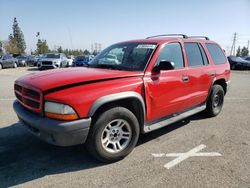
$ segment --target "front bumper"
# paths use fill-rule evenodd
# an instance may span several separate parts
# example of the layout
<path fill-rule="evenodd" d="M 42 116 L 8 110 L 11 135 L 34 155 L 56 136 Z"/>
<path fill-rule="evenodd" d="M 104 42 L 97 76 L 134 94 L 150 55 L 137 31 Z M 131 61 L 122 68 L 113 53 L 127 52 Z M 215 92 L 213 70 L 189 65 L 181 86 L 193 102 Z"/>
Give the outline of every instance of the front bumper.
<path fill-rule="evenodd" d="M 64 121 L 56 120 L 41 116 L 35 113 L 31 112 L 22 106 L 18 101 L 14 101 L 13 107 L 20 121 L 31 133 L 39 138 L 44 141 L 54 145 L 63 146 L 70 146 L 74 145 L 83 144 L 86 140 L 89 130 L 91 122 L 91 118 L 82 119 L 73 121 Z"/>

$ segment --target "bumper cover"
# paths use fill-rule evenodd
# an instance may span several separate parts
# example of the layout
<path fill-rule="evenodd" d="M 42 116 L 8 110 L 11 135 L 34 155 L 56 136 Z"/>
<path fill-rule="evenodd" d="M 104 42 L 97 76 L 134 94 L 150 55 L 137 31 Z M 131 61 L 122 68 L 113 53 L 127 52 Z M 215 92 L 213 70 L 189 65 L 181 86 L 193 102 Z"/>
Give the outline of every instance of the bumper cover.
<path fill-rule="evenodd" d="M 91 118 L 82 119 L 73 121 L 64 121 L 56 120 L 44 117 L 29 111 L 21 105 L 18 101 L 14 101 L 13 107 L 20 121 L 31 133 L 39 138 L 44 141 L 54 145 L 63 146 L 70 146 L 74 145 L 83 144 L 86 140 L 89 130 L 91 122 Z"/>

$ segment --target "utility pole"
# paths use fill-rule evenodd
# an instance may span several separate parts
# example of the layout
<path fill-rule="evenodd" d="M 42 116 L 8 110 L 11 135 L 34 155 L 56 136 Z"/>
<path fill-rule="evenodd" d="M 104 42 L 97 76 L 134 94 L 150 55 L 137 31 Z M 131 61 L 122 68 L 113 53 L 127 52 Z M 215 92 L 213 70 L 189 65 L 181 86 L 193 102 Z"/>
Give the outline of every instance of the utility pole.
<path fill-rule="evenodd" d="M 249 49 L 249 44 L 250 40 L 248 40 L 247 47 L 248 51 Z"/>
<path fill-rule="evenodd" d="M 233 41 L 231 49 L 230 55 L 234 55 L 235 57 L 235 51 L 236 41 L 237 33 L 235 32 L 233 37 Z"/>

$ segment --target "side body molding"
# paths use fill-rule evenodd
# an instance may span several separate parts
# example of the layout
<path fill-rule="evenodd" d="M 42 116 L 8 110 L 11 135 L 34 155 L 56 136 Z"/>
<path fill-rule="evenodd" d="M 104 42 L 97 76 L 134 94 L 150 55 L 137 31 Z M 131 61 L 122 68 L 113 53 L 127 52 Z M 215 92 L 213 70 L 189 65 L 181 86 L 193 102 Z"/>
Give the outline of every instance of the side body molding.
<path fill-rule="evenodd" d="M 146 113 L 146 109 L 144 100 L 140 94 L 136 92 L 129 91 L 127 92 L 122 92 L 108 95 L 101 97 L 94 102 L 89 111 L 88 116 L 90 117 L 94 115 L 94 114 L 98 109 L 100 107 L 105 104 L 110 102 L 114 102 L 119 100 L 133 98 L 133 99 L 137 99 L 140 103 L 142 107 L 144 118 L 145 118 Z"/>

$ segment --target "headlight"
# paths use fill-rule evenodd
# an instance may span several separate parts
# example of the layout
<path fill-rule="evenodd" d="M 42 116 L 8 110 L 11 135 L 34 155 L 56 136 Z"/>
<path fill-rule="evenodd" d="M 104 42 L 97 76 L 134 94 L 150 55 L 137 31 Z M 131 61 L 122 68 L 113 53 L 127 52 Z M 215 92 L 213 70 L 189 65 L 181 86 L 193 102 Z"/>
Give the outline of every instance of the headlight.
<path fill-rule="evenodd" d="M 45 117 L 46 116 L 50 118 L 62 120 L 74 120 L 78 119 L 78 115 L 76 113 L 73 108 L 68 105 L 54 102 L 49 102 L 47 101 L 46 100 L 44 109 L 45 113 Z"/>

